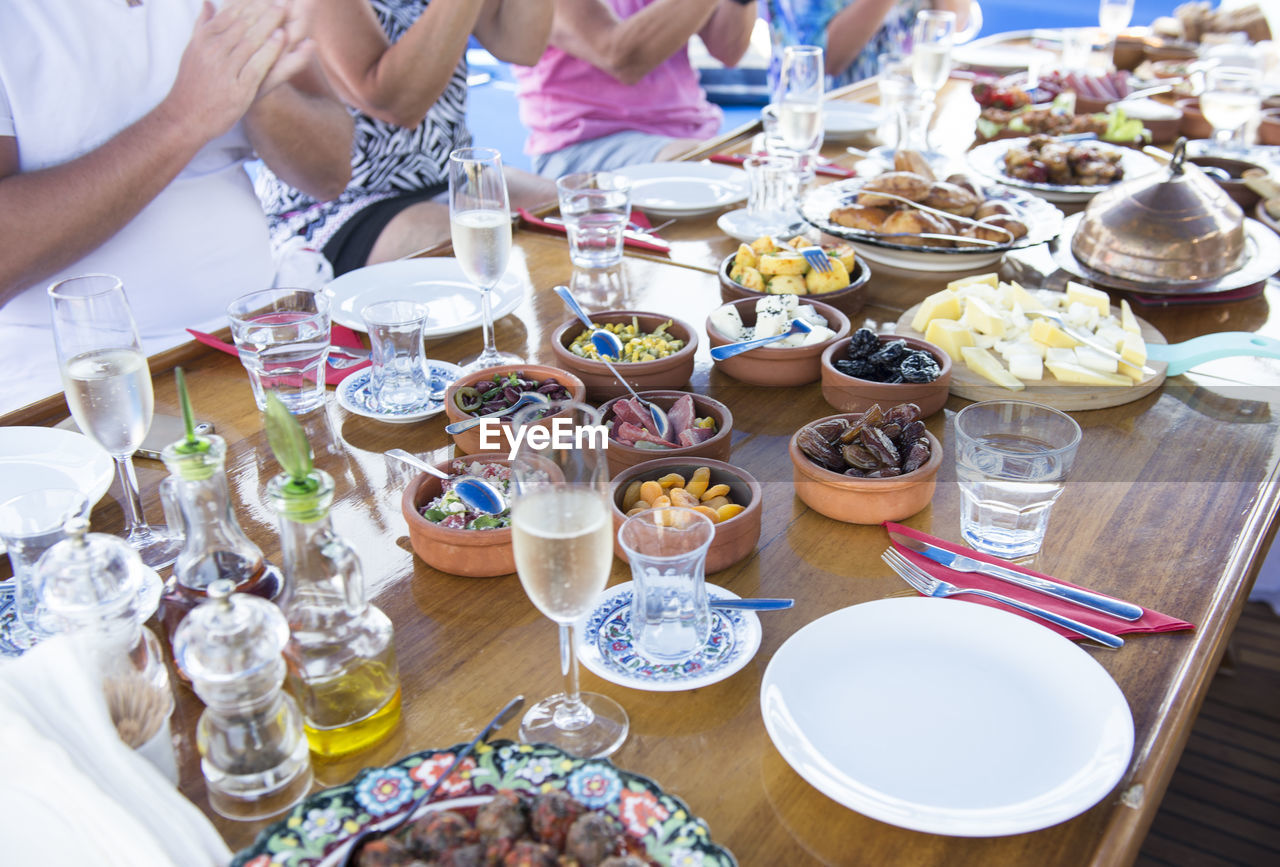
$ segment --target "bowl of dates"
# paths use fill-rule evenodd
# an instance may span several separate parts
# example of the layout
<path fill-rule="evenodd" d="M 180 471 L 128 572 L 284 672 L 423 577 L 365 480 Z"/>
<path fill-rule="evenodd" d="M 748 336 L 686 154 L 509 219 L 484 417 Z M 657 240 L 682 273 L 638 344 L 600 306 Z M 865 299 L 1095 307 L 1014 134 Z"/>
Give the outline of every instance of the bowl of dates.
<path fill-rule="evenodd" d="M 821 376 L 823 398 L 835 409 L 846 412 L 862 412 L 877 404 L 890 407 L 901 403 L 912 403 L 918 406 L 923 418 L 941 410 L 947 399 L 952 373 L 952 359 L 939 347 L 922 339 L 888 334 L 877 334 L 863 327 L 849 338 L 833 342 L 822 355 Z"/>
<path fill-rule="evenodd" d="M 943 454 L 939 440 L 926 430 L 917 406 L 907 403 L 883 410 L 877 405 L 864 412 L 829 416 L 804 425 L 792 438 L 789 445 L 796 494 L 812 510 L 839 521 L 868 525 L 906 518 L 924 509 L 932 499 Z"/>
<path fill-rule="evenodd" d="M 581 402 L 586 396 L 585 384 L 574 374 L 555 367 L 524 363 L 488 368 L 464 374 L 452 383 L 446 392 L 445 411 L 450 423 L 499 411 L 513 404 L 524 391 L 536 391 L 544 394 L 551 400 L 570 399 Z M 452 437 L 460 454 L 477 454 L 483 452 L 481 436 L 483 426 L 478 425 Z M 489 452 L 507 456 L 511 446 L 502 435 Z M 511 415 L 498 418 L 503 425 L 510 425 Z M 569 415 L 567 410 L 559 415 Z"/>
<path fill-rule="evenodd" d="M 678 388 L 688 383 L 693 371 L 699 335 L 690 325 L 678 319 L 658 313 L 626 310 L 610 310 L 588 314 L 593 324 L 617 334 L 623 345 L 624 357 L 613 361 L 613 365 L 637 391 L 648 388 Z M 594 403 L 623 395 L 627 393 L 603 361 L 599 361 L 590 342 L 590 331 L 575 317 L 559 325 L 551 337 L 551 348 L 556 364 L 578 376 L 586 386 L 588 399 Z"/>

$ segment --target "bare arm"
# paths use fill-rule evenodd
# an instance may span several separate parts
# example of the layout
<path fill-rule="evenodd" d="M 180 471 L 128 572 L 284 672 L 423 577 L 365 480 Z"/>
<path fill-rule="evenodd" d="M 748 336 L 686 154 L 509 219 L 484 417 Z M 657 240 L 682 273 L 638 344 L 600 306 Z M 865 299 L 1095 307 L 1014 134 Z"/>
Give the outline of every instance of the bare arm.
<path fill-rule="evenodd" d="M 6 240 L 0 259 L 0 304 L 9 300 L 20 289 L 80 259 L 113 236 L 162 191 L 204 144 L 227 131 L 246 113 L 267 74 L 285 48 L 284 9 L 267 0 L 246 0 L 228 5 L 215 15 L 208 3 L 200 15 L 169 94 L 155 109 L 96 149 L 66 163 L 32 172 L 18 172 L 20 143 L 12 136 L 0 137 L 0 237 Z"/>
<path fill-rule="evenodd" d="M 277 176 L 293 187 L 320 201 L 336 198 L 347 186 L 351 173 L 351 145 L 354 125 L 350 114 L 333 96 L 317 64 L 313 61 L 309 66 L 286 82 L 259 96 L 245 116 L 245 130 L 256 152 Z"/>
<path fill-rule="evenodd" d="M 553 0 L 487 0 L 477 23 L 475 34 L 482 45 L 499 59 L 507 62 L 528 66 L 534 65 L 546 49 L 552 25 L 554 6 Z"/>
<path fill-rule="evenodd" d="M 688 42 L 690 36 L 701 31 L 722 0 L 658 0 L 629 18 L 619 20 L 610 7 L 599 0 L 555 0 L 555 12 L 550 41 L 556 47 L 595 66 L 625 84 L 635 84 Z"/>
<path fill-rule="evenodd" d="M 446 89 L 485 4 L 471 0 L 434 0 L 395 45 L 390 44 L 367 0 L 318 0 L 312 33 L 326 73 L 343 100 L 372 117 L 407 128 L 415 128 Z"/>
<path fill-rule="evenodd" d="M 742 58 L 750 44 L 750 38 L 757 16 L 757 4 L 753 2 L 744 5 L 726 0 L 721 1 L 709 21 L 699 32 L 700 37 L 713 57 L 724 65 L 732 67 Z"/>
<path fill-rule="evenodd" d="M 825 70 L 828 75 L 838 75 L 850 66 L 883 24 L 884 20 L 894 7 L 897 0 L 856 0 L 831 18 L 827 26 L 827 48 L 825 54 Z"/>
<path fill-rule="evenodd" d="M 957 18 L 956 25 L 956 31 L 958 32 L 964 29 L 967 23 L 971 4 L 970 0 L 933 0 L 932 6 L 936 9 L 941 10 L 951 11 L 955 13 Z"/>

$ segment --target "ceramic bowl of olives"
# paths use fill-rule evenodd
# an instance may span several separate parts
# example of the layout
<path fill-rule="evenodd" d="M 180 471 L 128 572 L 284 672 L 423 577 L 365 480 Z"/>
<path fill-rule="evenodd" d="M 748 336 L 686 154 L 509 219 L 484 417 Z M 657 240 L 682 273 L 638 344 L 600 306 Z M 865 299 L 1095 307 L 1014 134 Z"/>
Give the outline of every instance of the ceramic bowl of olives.
<path fill-rule="evenodd" d="M 940 347 L 921 339 L 890 334 L 877 334 L 866 328 L 857 331 L 849 338 L 836 341 L 827 347 L 821 359 L 821 385 L 823 397 L 833 408 L 845 412 L 862 412 L 877 404 L 885 408 L 905 403 L 917 404 L 923 417 L 931 415 L 941 409 L 947 400 L 952 373 L 952 360 Z"/>
<path fill-rule="evenodd" d="M 450 423 L 498 411 L 514 402 L 523 391 L 539 391 L 552 400 L 562 400 L 566 394 L 574 401 L 582 402 L 586 396 L 585 384 L 573 373 L 557 368 L 538 364 L 521 363 L 488 368 L 465 374 L 449 386 L 445 399 L 445 412 Z M 452 436 L 460 454 L 479 454 L 485 450 L 482 440 L 482 428 L 478 426 Z M 511 448 L 504 435 L 492 451 L 505 455 Z M 498 420 L 508 427 L 512 417 L 508 414 Z M 545 419 L 538 424 L 550 424 L 549 420 Z M 570 413 L 566 411 L 558 415 L 567 417 Z"/>
<path fill-rule="evenodd" d="M 794 434 L 789 445 L 796 493 L 805 504 L 822 515 L 844 522 L 870 525 L 909 517 L 923 510 L 931 502 L 942 461 L 942 443 L 925 428 L 919 408 L 912 404 L 900 404 L 883 411 L 878 405 L 864 412 L 829 416 L 807 424 Z"/>

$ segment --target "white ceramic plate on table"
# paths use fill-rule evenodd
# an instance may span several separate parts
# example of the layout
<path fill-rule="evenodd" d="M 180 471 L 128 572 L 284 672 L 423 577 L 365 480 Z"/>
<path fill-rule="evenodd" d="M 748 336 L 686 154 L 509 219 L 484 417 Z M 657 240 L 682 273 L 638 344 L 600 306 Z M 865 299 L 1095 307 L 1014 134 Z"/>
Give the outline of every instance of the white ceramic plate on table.
<path fill-rule="evenodd" d="M 707 162 L 657 162 L 619 168 L 616 173 L 627 178 L 631 185 L 632 207 L 643 211 L 651 217 L 669 218 L 692 217 L 746 201 L 749 191 L 748 177 L 744 170 L 731 166 Z"/>
<path fill-rule="evenodd" d="M 1050 827 L 1091 808 L 1114 788 L 1128 767 L 1133 747 L 1133 720 L 1125 698 L 1107 672 L 1084 650 L 1048 629 L 1018 615 L 962 601 L 921 598 L 882 599 L 836 611 L 801 628 L 778 649 L 765 672 L 761 689 L 762 714 L 768 733 L 785 760 L 814 787 L 842 805 L 889 824 L 923 832 L 966 837 L 1004 836 Z"/>
<path fill-rule="evenodd" d="M 91 507 L 99 501 L 109 488 L 114 475 L 114 462 L 108 453 L 82 433 L 57 428 L 14 426 L 0 428 L 0 503 L 26 493 L 51 488 L 72 488 L 84 494 Z M 6 549 L 0 542 L 0 554 Z"/>
<path fill-rule="evenodd" d="M 324 289 L 330 299 L 332 321 L 361 332 L 367 330 L 360 311 L 367 305 L 381 301 L 405 299 L 427 303 L 429 309 L 425 337 L 436 337 L 462 333 L 482 326 L 481 293 L 466 277 L 456 259 L 449 257 L 428 257 L 393 261 L 360 268 L 337 277 Z M 526 284 L 518 275 L 509 270 L 493 290 L 492 304 L 494 321 L 512 312 L 524 298 Z"/>
<path fill-rule="evenodd" d="M 831 100 L 823 103 L 823 119 L 824 139 L 828 141 L 839 141 L 855 137 L 877 129 L 883 118 L 883 111 L 880 106 L 868 103 Z"/>
<path fill-rule="evenodd" d="M 1008 73 L 1027 69 L 1033 66 L 1039 69 L 1049 70 L 1058 60 L 1058 53 L 1030 47 L 970 44 L 952 49 L 951 58 L 954 65 L 989 70 L 996 72 Z"/>

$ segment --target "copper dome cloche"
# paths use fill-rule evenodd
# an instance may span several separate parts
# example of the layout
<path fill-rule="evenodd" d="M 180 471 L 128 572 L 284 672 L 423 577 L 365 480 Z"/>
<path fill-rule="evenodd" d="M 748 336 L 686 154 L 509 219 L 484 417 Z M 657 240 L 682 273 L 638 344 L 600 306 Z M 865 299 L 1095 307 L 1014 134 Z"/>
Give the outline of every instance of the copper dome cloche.
<path fill-rule="evenodd" d="M 1245 262 L 1246 240 L 1243 210 L 1195 165 L 1185 162 L 1185 139 L 1178 140 L 1166 175 L 1149 175 L 1124 182 L 1092 198 L 1071 241 L 1071 251 L 1082 264 L 1101 273 L 1131 281 L 1173 285 L 1218 279 L 1239 269 Z"/>

